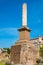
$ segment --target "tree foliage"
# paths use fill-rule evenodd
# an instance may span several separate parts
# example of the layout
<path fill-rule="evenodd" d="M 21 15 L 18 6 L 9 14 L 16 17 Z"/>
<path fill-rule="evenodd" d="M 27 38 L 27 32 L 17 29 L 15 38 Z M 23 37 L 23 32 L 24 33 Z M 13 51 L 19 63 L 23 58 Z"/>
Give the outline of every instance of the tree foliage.
<path fill-rule="evenodd" d="M 10 50 L 11 49 L 7 48 L 7 53 L 10 54 Z"/>
<path fill-rule="evenodd" d="M 10 54 L 10 49 L 8 48 L 2 48 L 7 51 L 8 54 Z"/>
<path fill-rule="evenodd" d="M 40 57 L 42 57 L 43 59 L 43 46 L 41 46 L 39 51 Z"/>

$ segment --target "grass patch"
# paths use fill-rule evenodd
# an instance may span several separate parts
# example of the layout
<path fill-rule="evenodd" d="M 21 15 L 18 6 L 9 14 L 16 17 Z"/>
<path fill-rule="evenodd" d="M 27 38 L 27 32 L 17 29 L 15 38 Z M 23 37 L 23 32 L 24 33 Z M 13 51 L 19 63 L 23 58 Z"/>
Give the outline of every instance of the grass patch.
<path fill-rule="evenodd" d="M 5 63 L 4 62 L 0 62 L 0 65 L 5 65 Z"/>

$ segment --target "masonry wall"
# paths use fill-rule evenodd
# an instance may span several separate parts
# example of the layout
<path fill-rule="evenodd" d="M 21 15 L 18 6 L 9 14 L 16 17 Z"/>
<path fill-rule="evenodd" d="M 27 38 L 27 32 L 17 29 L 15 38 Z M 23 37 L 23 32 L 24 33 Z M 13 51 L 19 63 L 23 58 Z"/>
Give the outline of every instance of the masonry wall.
<path fill-rule="evenodd" d="M 26 31 L 21 31 L 19 36 L 20 38 L 20 40 L 30 40 L 30 32 L 29 32 L 25 30 Z"/>
<path fill-rule="evenodd" d="M 14 45 L 16 46 L 12 46 L 11 49 L 11 61 L 13 61 L 15 63 L 20 63 L 20 57 L 21 45 Z"/>

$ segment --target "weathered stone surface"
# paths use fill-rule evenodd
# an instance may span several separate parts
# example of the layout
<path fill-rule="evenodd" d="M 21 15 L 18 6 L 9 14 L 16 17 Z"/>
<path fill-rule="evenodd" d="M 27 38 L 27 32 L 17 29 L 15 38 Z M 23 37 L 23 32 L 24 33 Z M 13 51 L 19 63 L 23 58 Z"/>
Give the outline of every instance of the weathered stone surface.
<path fill-rule="evenodd" d="M 37 46 L 35 46 L 33 42 L 30 41 L 30 39 L 29 34 L 30 36 L 29 32 L 30 34 L 30 29 L 26 28 L 28 27 L 24 27 L 19 29 L 20 34 L 20 38 L 19 39 L 15 44 L 15 45 L 11 47 L 11 61 L 12 61 L 17 64 L 18 63 L 25 65 L 31 65 L 35 64 L 36 60 L 36 59 L 38 56 L 38 52 L 37 48 L 38 50 Z"/>
<path fill-rule="evenodd" d="M 30 65 L 31 64 L 32 65 L 36 63 L 36 59 L 38 56 L 38 52 L 36 48 L 38 47 L 34 47 L 34 44 L 32 42 L 28 41 L 24 42 L 26 41 L 18 41 L 15 45 L 11 47 L 11 61 L 14 61 L 14 63 L 20 63 L 24 65 Z M 34 48 L 35 48 L 35 49 L 34 50 Z"/>
<path fill-rule="evenodd" d="M 19 29 L 18 29 L 20 33 L 18 34 L 20 35 L 19 39 L 22 40 L 30 40 L 30 29 L 27 27 L 23 27 Z"/>
<path fill-rule="evenodd" d="M 43 63 L 39 63 L 39 65 L 43 65 Z"/>
<path fill-rule="evenodd" d="M 17 46 L 12 46 L 11 49 L 11 55 L 10 53 L 11 57 L 11 61 L 13 61 L 15 63 L 20 63 L 20 56 L 21 46 L 19 45 L 15 45 Z"/>
<path fill-rule="evenodd" d="M 24 65 L 22 64 L 15 64 L 18 65 Z"/>

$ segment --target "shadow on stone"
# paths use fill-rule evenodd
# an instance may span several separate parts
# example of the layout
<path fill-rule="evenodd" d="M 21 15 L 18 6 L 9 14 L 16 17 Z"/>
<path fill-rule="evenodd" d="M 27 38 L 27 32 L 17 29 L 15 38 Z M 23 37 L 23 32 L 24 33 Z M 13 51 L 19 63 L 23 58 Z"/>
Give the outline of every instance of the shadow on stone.
<path fill-rule="evenodd" d="M 5 65 L 14 65 L 14 63 L 12 62 L 6 62 Z"/>

